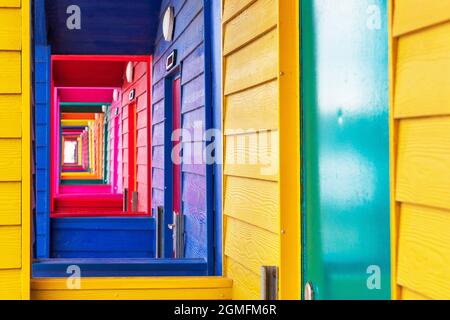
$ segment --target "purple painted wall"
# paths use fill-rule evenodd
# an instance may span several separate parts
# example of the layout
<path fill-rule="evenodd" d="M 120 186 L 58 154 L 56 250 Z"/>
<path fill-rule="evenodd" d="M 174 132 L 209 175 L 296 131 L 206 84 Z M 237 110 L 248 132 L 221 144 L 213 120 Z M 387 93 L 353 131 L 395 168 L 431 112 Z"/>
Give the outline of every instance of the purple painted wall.
<path fill-rule="evenodd" d="M 182 103 L 182 127 L 193 133 L 194 123 L 200 124 L 204 128 L 205 113 L 204 40 L 204 13 L 202 0 L 164 0 L 161 7 L 160 22 L 156 38 L 153 71 L 152 128 L 153 135 L 152 144 L 152 207 L 156 213 L 157 206 L 164 206 L 164 145 L 171 142 L 169 137 L 164 137 L 165 119 L 165 107 L 168 103 L 165 96 L 165 78 L 169 75 L 166 71 L 166 58 L 173 50 L 177 50 L 177 65 L 181 67 Z M 183 163 L 182 168 L 182 211 L 185 216 L 185 227 L 186 231 L 185 246 L 185 258 L 206 258 L 207 253 L 206 222 L 206 188 L 205 165 L 202 157 L 204 145 L 202 136 L 190 143 L 184 143 L 183 150 L 186 155 L 186 148 L 190 148 L 191 158 L 202 159 L 197 163 Z M 162 18 L 168 6 L 173 6 L 176 18 L 173 42 L 166 42 L 162 35 Z"/>

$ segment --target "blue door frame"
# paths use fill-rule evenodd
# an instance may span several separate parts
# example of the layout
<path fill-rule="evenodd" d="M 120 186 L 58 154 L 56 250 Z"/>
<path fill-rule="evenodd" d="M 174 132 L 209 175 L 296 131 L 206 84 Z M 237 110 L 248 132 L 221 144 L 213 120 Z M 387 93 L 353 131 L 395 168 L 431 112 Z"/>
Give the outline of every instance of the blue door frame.
<path fill-rule="evenodd" d="M 36 78 L 34 83 L 36 90 L 36 110 L 40 110 L 36 118 L 36 151 L 37 161 L 36 184 L 37 188 L 36 207 L 36 248 L 35 257 L 41 259 L 50 258 L 50 208 L 49 204 L 50 194 L 49 180 L 50 158 L 50 83 L 51 76 L 50 63 L 51 48 L 47 40 L 47 23 L 46 18 L 47 14 L 44 0 L 35 0 L 35 46 Z M 204 0 L 203 5 L 204 39 L 205 57 L 204 61 L 205 79 L 205 129 L 214 128 L 221 129 L 221 30 L 220 26 L 221 20 L 221 8 L 216 1 Z M 220 275 L 222 271 L 222 245 L 221 241 L 222 227 L 222 203 L 221 194 L 222 186 L 221 175 L 222 169 L 220 161 L 215 163 L 206 165 L 206 217 L 207 230 L 206 234 L 207 248 L 205 260 L 207 265 L 206 274 L 211 275 L 215 274 Z M 220 137 L 215 137 L 214 143 L 216 152 L 215 156 L 217 160 L 221 158 L 221 147 L 222 143 Z M 173 240 L 166 237 L 167 248 L 166 252 L 172 252 L 170 245 Z M 77 52 L 66 52 L 72 48 L 59 46 L 66 54 Z M 171 222 L 171 214 L 169 219 L 166 224 Z M 52 18 L 51 23 L 57 21 Z"/>

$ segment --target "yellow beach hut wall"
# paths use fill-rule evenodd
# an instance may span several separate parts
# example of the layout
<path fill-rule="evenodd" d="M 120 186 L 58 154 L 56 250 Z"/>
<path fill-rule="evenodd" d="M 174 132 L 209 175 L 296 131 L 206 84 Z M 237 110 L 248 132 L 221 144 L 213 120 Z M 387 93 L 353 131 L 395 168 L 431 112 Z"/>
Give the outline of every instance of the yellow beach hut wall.
<path fill-rule="evenodd" d="M 393 272 L 393 297 L 402 299 L 450 299 L 450 119 L 450 2 L 446 0 L 393 0 L 391 4 L 391 118 L 392 143 L 391 157 L 393 201 L 392 206 Z"/>
<path fill-rule="evenodd" d="M 224 275 L 233 280 L 232 299 L 259 299 L 261 295 L 261 266 L 279 266 L 280 283 L 279 298 L 300 298 L 300 200 L 299 77 L 299 14 L 298 1 L 266 0 L 224 0 L 222 21 L 223 49 L 223 124 L 224 131 L 223 228 Z"/>
<path fill-rule="evenodd" d="M 30 171 L 30 44 L 30 9 L 28 1 L 12 0 L 2 0 L 0 4 L 0 147 L 0 299 L 29 299 L 30 271 Z"/>

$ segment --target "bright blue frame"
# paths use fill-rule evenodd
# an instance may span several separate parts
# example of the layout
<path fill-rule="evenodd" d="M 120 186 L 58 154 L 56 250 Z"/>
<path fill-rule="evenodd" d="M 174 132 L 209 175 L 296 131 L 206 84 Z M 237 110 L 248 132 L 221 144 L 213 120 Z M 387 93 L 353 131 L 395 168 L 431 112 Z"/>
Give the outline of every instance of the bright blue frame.
<path fill-rule="evenodd" d="M 47 43 L 47 39 L 45 13 L 45 0 L 35 0 L 35 11 L 34 32 L 35 77 L 34 81 L 35 93 L 35 128 L 36 132 L 35 136 L 36 168 L 36 207 L 35 230 L 35 256 L 39 258 L 48 258 L 50 253 L 50 157 L 50 86 L 51 76 L 50 72 L 51 54 L 51 48 Z"/>

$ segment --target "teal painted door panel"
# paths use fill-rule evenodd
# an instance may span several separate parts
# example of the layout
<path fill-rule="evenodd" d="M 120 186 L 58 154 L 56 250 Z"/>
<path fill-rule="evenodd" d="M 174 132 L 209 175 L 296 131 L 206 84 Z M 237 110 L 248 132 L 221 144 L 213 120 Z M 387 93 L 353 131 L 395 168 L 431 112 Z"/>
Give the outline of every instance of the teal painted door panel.
<path fill-rule="evenodd" d="M 311 281 L 315 299 L 390 299 L 390 240 L 389 195 L 388 50 L 388 33 L 387 0 L 301 0 L 302 104 L 302 130 L 303 254 L 303 285 Z"/>

